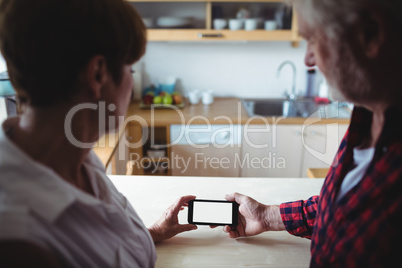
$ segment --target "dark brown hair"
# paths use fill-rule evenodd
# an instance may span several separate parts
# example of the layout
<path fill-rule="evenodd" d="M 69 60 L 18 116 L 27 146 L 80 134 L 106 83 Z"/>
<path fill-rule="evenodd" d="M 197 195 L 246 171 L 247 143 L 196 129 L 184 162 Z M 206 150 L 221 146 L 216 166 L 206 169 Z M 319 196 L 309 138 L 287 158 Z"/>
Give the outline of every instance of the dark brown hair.
<path fill-rule="evenodd" d="M 146 30 L 141 18 L 133 7 L 126 0 L 0 0 L 0 49 L 6 61 L 10 79 L 19 96 L 28 101 L 31 106 L 47 106 L 56 104 L 70 97 L 76 92 L 79 75 L 93 56 L 102 54 L 105 58 L 108 70 L 111 74 L 115 83 L 120 84 L 122 77 L 122 65 L 131 64 L 138 60 L 145 52 L 146 40 Z"/>

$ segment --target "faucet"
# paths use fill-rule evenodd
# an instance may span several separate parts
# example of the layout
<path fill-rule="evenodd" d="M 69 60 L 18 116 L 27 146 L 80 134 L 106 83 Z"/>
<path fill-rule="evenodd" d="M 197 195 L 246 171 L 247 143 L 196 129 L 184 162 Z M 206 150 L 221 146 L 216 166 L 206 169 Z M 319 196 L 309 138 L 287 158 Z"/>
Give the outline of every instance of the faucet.
<path fill-rule="evenodd" d="M 297 99 L 296 86 L 296 67 L 294 63 L 290 61 L 285 61 L 281 63 L 277 70 L 277 77 L 279 77 L 282 69 L 285 65 L 289 65 L 292 67 L 293 71 L 293 77 L 291 93 L 285 92 L 284 93 L 284 94 L 288 100 L 293 101 Z"/>

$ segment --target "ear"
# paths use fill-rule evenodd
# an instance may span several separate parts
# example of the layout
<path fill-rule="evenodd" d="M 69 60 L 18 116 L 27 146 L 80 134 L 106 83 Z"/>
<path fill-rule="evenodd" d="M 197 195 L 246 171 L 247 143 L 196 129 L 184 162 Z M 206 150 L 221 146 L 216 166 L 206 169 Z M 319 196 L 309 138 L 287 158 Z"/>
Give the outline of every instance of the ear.
<path fill-rule="evenodd" d="M 314 67 L 316 64 L 315 59 L 315 55 L 310 43 L 307 44 L 307 49 L 305 55 L 304 62 L 305 60 L 305 65 L 309 67 Z"/>
<path fill-rule="evenodd" d="M 358 39 L 363 49 L 363 53 L 370 59 L 373 59 L 377 57 L 384 45 L 386 36 L 386 19 L 385 14 L 381 11 L 373 8 L 369 8 L 360 12 L 358 31 Z"/>
<path fill-rule="evenodd" d="M 106 61 L 104 56 L 97 55 L 91 58 L 86 67 L 84 72 L 85 76 L 86 84 L 89 91 L 90 97 L 96 99 L 96 100 L 100 99 L 105 82 L 106 84 L 108 74 L 106 65 Z"/>

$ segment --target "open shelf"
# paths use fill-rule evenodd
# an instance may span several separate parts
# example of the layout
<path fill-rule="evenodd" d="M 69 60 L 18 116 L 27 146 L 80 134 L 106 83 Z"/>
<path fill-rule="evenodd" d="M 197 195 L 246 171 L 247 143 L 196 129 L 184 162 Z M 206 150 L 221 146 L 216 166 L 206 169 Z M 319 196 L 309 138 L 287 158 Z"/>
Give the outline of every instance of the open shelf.
<path fill-rule="evenodd" d="M 294 11 L 291 7 L 285 7 L 284 1 L 280 0 L 255 0 L 251 1 L 243 0 L 222 0 L 218 1 L 184 0 L 176 0 L 172 1 L 160 0 L 128 0 L 139 12 L 144 19 L 152 22 L 148 29 L 148 41 L 154 42 L 165 41 L 176 41 L 181 42 L 190 41 L 194 42 L 213 41 L 221 42 L 226 41 L 290 41 L 293 47 L 297 47 L 301 39 L 298 33 L 298 29 L 296 15 Z M 227 25 L 225 29 L 217 30 L 213 29 L 213 22 L 215 18 L 223 18 L 227 20 L 231 18 L 236 18 L 236 12 L 241 8 L 245 8 L 250 11 L 250 18 L 257 18 L 261 20 L 257 29 L 249 31 L 243 30 L 229 30 Z M 162 27 L 157 23 L 157 19 L 162 17 L 181 18 L 191 18 L 191 23 L 175 27 Z M 263 29 L 263 22 L 266 20 L 274 20 L 275 12 L 278 9 L 284 10 L 282 25 L 280 29 L 269 31 Z"/>

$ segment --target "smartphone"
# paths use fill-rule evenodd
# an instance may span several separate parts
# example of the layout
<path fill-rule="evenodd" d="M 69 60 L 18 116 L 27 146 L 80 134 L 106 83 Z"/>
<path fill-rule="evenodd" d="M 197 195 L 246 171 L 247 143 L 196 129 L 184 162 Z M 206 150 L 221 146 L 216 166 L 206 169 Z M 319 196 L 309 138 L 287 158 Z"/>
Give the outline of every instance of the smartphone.
<path fill-rule="evenodd" d="M 236 226 L 238 223 L 238 209 L 239 205 L 234 201 L 206 200 L 197 199 L 189 201 L 188 207 L 188 221 L 190 224 L 201 225 L 210 225 L 221 226 L 225 225 Z"/>

